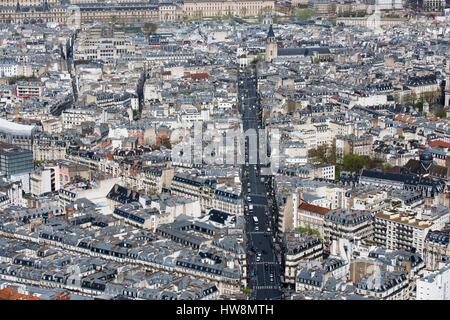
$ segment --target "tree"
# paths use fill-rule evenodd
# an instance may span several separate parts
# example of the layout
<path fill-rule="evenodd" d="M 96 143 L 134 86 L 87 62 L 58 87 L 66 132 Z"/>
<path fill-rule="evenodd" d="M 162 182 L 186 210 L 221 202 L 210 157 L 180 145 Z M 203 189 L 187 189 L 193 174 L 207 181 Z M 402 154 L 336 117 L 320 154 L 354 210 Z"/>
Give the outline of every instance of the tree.
<path fill-rule="evenodd" d="M 383 170 L 387 170 L 392 168 L 392 165 L 388 163 L 384 163 L 384 165 L 383 163 L 381 167 Z"/>
<path fill-rule="evenodd" d="M 39 160 L 35 160 L 34 162 L 34 166 L 35 168 L 41 166 L 41 165 L 43 162 Z"/>
<path fill-rule="evenodd" d="M 294 14 L 295 14 L 296 17 L 301 20 L 308 20 L 315 15 L 315 11 L 310 8 L 306 8 L 302 9 L 303 8 L 299 8 L 297 9 L 296 9 Z"/>
<path fill-rule="evenodd" d="M 287 112 L 290 113 L 294 112 L 296 108 L 296 104 L 295 101 L 289 100 L 288 99 L 287 106 Z"/>
<path fill-rule="evenodd" d="M 142 29 L 143 33 L 147 35 L 151 34 L 155 32 L 156 32 L 157 28 L 156 24 L 149 22 L 145 22 Z"/>
<path fill-rule="evenodd" d="M 435 104 L 436 102 L 440 100 L 441 95 L 441 91 L 438 87 L 438 89 L 431 91 L 423 93 L 423 99 L 431 105 Z"/>
<path fill-rule="evenodd" d="M 310 158 L 313 162 L 326 163 L 327 161 L 327 154 L 328 146 L 324 144 L 322 145 L 320 145 L 316 148 L 308 150 L 308 158 Z"/>
<path fill-rule="evenodd" d="M 403 96 L 402 100 L 403 104 L 407 106 L 411 104 L 412 100 L 411 94 L 407 94 Z"/>
<path fill-rule="evenodd" d="M 246 7 L 242 7 L 240 11 L 241 18 L 242 17 L 246 17 L 247 13 L 247 9 Z"/>
<path fill-rule="evenodd" d="M 135 109 L 132 110 L 133 115 L 133 119 L 135 120 L 139 119 L 139 111 Z"/>
<path fill-rule="evenodd" d="M 299 227 L 298 230 L 301 234 L 306 234 L 312 236 L 314 236 L 320 239 L 321 237 L 320 233 L 319 231 L 308 226 L 306 227 Z"/>
<path fill-rule="evenodd" d="M 339 180 L 340 179 L 340 175 L 341 169 L 340 165 L 335 165 L 335 180 Z"/>
<path fill-rule="evenodd" d="M 348 154 L 344 156 L 343 160 L 343 164 L 342 166 L 345 171 L 355 172 L 359 172 L 362 168 L 372 169 L 377 167 L 381 167 L 382 163 L 380 160 L 371 158 L 369 156 L 352 154 Z"/>
<path fill-rule="evenodd" d="M 309 158 L 314 162 L 318 162 L 321 164 L 336 164 L 337 159 L 335 142 L 330 145 L 324 144 L 318 146 L 317 148 L 311 149 L 308 152 L 308 158 Z"/>
<path fill-rule="evenodd" d="M 422 113 L 423 111 L 424 103 L 424 99 L 422 96 L 419 101 L 413 105 L 413 108 L 419 112 Z"/>
<path fill-rule="evenodd" d="M 414 106 L 416 103 L 418 98 L 416 93 L 414 92 L 412 92 L 411 95 L 411 101 Z"/>
<path fill-rule="evenodd" d="M 437 117 L 442 118 L 440 119 L 445 119 L 446 117 L 446 109 L 444 107 L 440 107 L 438 108 L 434 111 L 434 115 Z"/>
<path fill-rule="evenodd" d="M 161 145 L 168 149 L 172 149 L 171 143 L 169 138 L 167 137 L 161 137 L 160 141 L 160 145 Z"/>
<path fill-rule="evenodd" d="M 257 17 L 258 23 L 262 23 L 262 22 L 264 18 L 264 14 L 263 10 L 260 10 L 257 15 Z"/>
<path fill-rule="evenodd" d="M 252 288 L 246 287 L 243 288 L 243 293 L 246 294 L 250 294 L 252 290 L 250 289 Z"/>
<path fill-rule="evenodd" d="M 118 17 L 115 15 L 113 15 L 110 20 L 111 24 L 114 26 L 118 21 Z"/>

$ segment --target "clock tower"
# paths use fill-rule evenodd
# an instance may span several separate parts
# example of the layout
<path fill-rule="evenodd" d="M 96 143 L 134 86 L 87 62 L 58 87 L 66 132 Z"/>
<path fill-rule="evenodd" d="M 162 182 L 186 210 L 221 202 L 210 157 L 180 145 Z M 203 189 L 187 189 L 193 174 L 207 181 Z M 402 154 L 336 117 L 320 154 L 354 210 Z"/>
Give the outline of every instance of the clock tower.
<path fill-rule="evenodd" d="M 277 57 L 278 50 L 276 41 L 272 25 L 270 25 L 270 26 L 266 40 L 265 57 L 266 62 L 270 62 L 275 58 Z"/>

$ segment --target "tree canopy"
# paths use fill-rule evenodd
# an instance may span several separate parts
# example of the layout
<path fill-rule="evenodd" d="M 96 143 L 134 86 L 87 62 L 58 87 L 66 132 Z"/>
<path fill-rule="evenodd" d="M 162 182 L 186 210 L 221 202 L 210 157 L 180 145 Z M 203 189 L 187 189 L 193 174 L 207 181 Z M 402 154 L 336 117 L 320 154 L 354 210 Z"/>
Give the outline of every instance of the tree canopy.
<path fill-rule="evenodd" d="M 149 22 L 145 22 L 142 29 L 143 32 L 148 35 L 149 34 L 156 32 L 157 28 L 156 24 Z"/>
<path fill-rule="evenodd" d="M 354 172 L 358 172 L 362 170 L 363 168 L 370 169 L 376 168 L 382 166 L 382 162 L 379 160 L 368 157 L 370 156 L 352 154 L 348 154 L 343 157 L 343 169 L 346 171 Z"/>
<path fill-rule="evenodd" d="M 294 12 L 295 17 L 302 20 L 306 20 L 310 19 L 314 16 L 315 12 L 313 9 L 309 8 L 297 8 Z"/>
<path fill-rule="evenodd" d="M 313 162 L 318 162 L 321 164 L 336 164 L 336 148 L 334 143 L 332 143 L 331 146 L 325 144 L 317 146 L 319 147 L 312 149 L 311 148 L 308 152 L 308 156 L 312 161 Z"/>

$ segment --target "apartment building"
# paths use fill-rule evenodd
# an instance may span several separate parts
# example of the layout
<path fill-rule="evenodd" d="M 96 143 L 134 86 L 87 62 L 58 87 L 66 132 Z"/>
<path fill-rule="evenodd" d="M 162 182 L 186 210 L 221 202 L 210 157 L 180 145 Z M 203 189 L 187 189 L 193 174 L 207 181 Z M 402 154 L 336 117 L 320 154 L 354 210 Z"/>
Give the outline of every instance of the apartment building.
<path fill-rule="evenodd" d="M 59 168 L 58 172 L 60 177 L 59 176 L 59 180 L 62 186 L 63 186 L 74 181 L 77 177 L 83 179 L 90 180 L 90 172 L 89 167 L 70 161 L 60 161 L 59 164 Z"/>
<path fill-rule="evenodd" d="M 81 124 L 82 122 L 95 121 L 95 113 L 93 110 L 85 109 L 70 109 L 63 112 L 62 113 L 62 118 L 61 116 L 62 122 L 63 130 L 78 128 Z"/>
<path fill-rule="evenodd" d="M 174 174 L 174 168 L 158 168 L 146 167 L 142 169 L 142 170 L 139 176 L 138 180 L 140 180 L 140 186 L 148 193 L 154 193 L 158 194 L 162 192 L 163 188 L 168 189 L 172 181 Z"/>
<path fill-rule="evenodd" d="M 441 12 L 445 9 L 446 5 L 446 1 L 444 0 L 423 0 L 422 5 L 423 10 L 429 12 Z"/>
<path fill-rule="evenodd" d="M 301 136 L 302 140 L 306 143 L 308 149 L 315 148 L 322 145 L 332 145 L 334 137 L 333 132 L 327 124 L 315 124 L 307 127 L 310 127 L 301 132 Z"/>
<path fill-rule="evenodd" d="M 115 60 L 125 55 L 131 55 L 135 52 L 135 47 L 130 40 L 126 38 L 124 32 L 114 32 L 106 29 L 94 28 L 81 32 L 78 36 L 74 44 L 74 60 L 90 61 L 91 60 L 101 60 L 108 61 Z"/>
<path fill-rule="evenodd" d="M 312 260 L 321 261 L 323 254 L 323 244 L 318 238 L 311 236 L 301 234 L 297 232 L 292 232 L 290 233 L 286 233 L 284 241 L 284 245 L 285 249 L 284 254 L 284 263 L 285 267 L 284 272 L 284 282 L 294 284 L 296 278 L 298 265 L 303 261 L 307 261 Z"/>
<path fill-rule="evenodd" d="M 395 272 L 387 272 L 381 271 L 376 278 L 372 276 L 362 279 L 356 286 L 356 292 L 360 295 L 385 300 L 408 300 L 410 295 L 410 290 L 409 281 L 405 273 L 397 271 Z"/>
<path fill-rule="evenodd" d="M 423 251 L 423 256 L 426 266 L 427 270 L 435 271 L 439 269 L 440 264 L 450 261 L 450 230 L 447 228 L 442 230 L 433 230 L 428 232 L 425 239 Z"/>
<path fill-rule="evenodd" d="M 399 249 L 412 250 L 413 248 L 422 254 L 424 247 L 425 239 L 428 232 L 432 227 L 432 222 L 424 220 L 419 220 L 414 217 L 408 216 L 397 211 L 391 211 L 383 210 L 382 212 L 376 213 L 374 223 L 375 229 L 374 240 L 377 245 L 385 248 L 394 250 Z"/>
<path fill-rule="evenodd" d="M 65 159 L 66 154 L 66 150 L 68 146 L 66 141 L 62 140 L 57 137 L 54 137 L 46 135 L 40 135 L 35 137 L 32 148 L 33 154 L 33 159 L 39 161 L 49 161 L 60 160 Z"/>
<path fill-rule="evenodd" d="M 130 203 L 119 207 L 115 208 L 113 212 L 113 216 L 123 221 L 128 224 L 141 228 L 151 230 L 154 232 L 160 224 L 165 224 L 173 222 L 175 217 L 169 213 L 160 213 L 157 209 L 153 208 L 142 208 L 139 203 Z"/>
<path fill-rule="evenodd" d="M 372 154 L 373 136 L 369 135 L 366 135 L 358 137 L 354 135 L 346 135 L 344 136 L 336 136 L 336 142 L 335 140 L 337 157 L 341 162 L 345 155 L 350 154 L 354 154 L 362 156 L 371 156 Z"/>
<path fill-rule="evenodd" d="M 360 193 L 356 192 L 352 193 L 350 201 L 352 209 L 357 210 L 365 210 L 375 212 L 381 209 L 385 206 L 385 200 L 388 199 L 388 192 L 381 190 L 379 191 L 361 191 Z"/>
<path fill-rule="evenodd" d="M 5 78 L 18 76 L 18 65 L 16 61 L 14 60 L 7 59 L 4 59 L 0 60 L 0 77 L 5 77 Z"/>
<path fill-rule="evenodd" d="M 297 223 L 294 223 L 295 226 L 298 227 L 308 228 L 316 230 L 320 233 L 321 236 L 324 236 L 324 218 L 326 214 L 330 211 L 330 209 L 310 204 L 302 201 L 298 207 L 297 216 Z"/>
<path fill-rule="evenodd" d="M 51 166 L 47 165 L 43 167 L 39 167 L 30 174 L 30 193 L 36 196 L 40 196 L 40 195 L 52 192 L 56 192 L 60 189 L 59 172 L 59 166 Z"/>
<path fill-rule="evenodd" d="M 338 282 L 346 279 L 348 268 L 348 263 L 341 259 L 333 257 L 330 257 L 320 262 L 316 261 L 309 261 L 303 262 L 299 265 L 295 283 L 295 292 L 310 291 L 322 291 L 329 282 Z"/>
<path fill-rule="evenodd" d="M 205 178 L 188 176 L 180 174 L 176 174 L 172 179 L 171 188 L 171 193 L 174 195 L 180 196 L 195 200 L 199 200 L 203 213 L 209 209 L 214 209 L 226 212 L 227 213 L 241 215 L 243 214 L 243 200 L 240 194 L 235 191 L 230 190 L 217 186 L 217 182 L 211 179 Z"/>
<path fill-rule="evenodd" d="M 424 93 L 434 93 L 440 90 L 439 84 L 435 75 L 433 73 L 429 75 L 417 76 L 412 76 L 407 79 L 406 84 L 410 90 L 412 95 L 414 93 L 417 97 L 421 97 Z"/>
<path fill-rule="evenodd" d="M 19 181 L 10 181 L 0 180 L 0 192 L 2 196 L 1 204 L 4 205 L 10 205 L 21 206 L 23 205 L 22 200 L 23 202 L 23 192 L 22 183 Z"/>
<path fill-rule="evenodd" d="M 306 179 L 316 179 L 335 180 L 335 166 L 327 164 L 307 164 L 299 166 L 291 165 L 301 159 L 296 159 L 293 161 L 292 157 L 291 159 L 285 159 L 290 164 L 283 168 L 278 170 L 278 173 L 284 175 L 295 176 Z"/>
<path fill-rule="evenodd" d="M 373 219 L 370 212 L 353 210 L 338 209 L 328 212 L 324 217 L 324 243 L 329 247 L 334 240 L 345 239 L 349 240 L 350 242 L 359 243 L 364 240 L 373 240 Z"/>
<path fill-rule="evenodd" d="M 417 279 L 416 300 L 450 300 L 450 265 L 446 263 L 446 265 L 436 271 L 432 273 L 427 275 L 421 279 Z"/>
<path fill-rule="evenodd" d="M 38 97 L 42 96 L 43 90 L 43 86 L 40 82 L 34 81 L 24 82 L 26 81 L 21 81 L 17 83 L 16 88 L 16 96 L 20 98 Z"/>

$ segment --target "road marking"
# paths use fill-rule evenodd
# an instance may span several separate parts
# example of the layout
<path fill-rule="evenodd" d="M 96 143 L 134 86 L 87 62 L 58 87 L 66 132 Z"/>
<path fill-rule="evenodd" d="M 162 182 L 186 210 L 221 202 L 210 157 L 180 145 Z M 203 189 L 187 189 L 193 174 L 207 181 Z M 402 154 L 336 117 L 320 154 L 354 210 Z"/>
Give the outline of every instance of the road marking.
<path fill-rule="evenodd" d="M 267 234 L 265 233 L 269 234 L 269 232 L 265 231 L 251 231 L 246 233 L 251 234 Z"/>
<path fill-rule="evenodd" d="M 274 290 L 278 289 L 278 286 L 270 285 L 268 286 L 256 286 L 253 288 L 257 290 L 261 290 L 276 289 Z"/>

